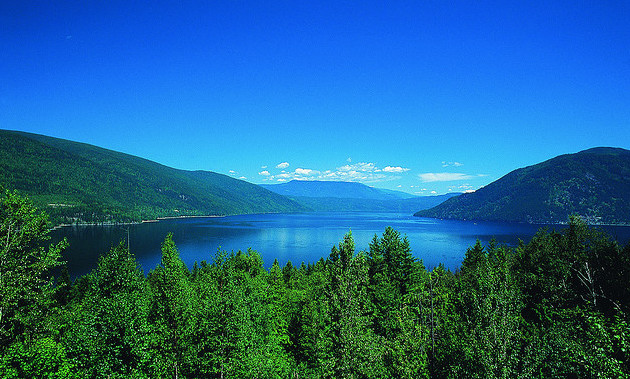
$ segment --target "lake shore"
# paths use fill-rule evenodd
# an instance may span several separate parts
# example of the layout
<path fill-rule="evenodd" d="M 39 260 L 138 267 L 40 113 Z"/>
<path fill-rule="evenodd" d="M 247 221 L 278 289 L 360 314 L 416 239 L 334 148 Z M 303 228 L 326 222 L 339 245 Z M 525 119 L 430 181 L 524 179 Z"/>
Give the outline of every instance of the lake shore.
<path fill-rule="evenodd" d="M 149 219 L 140 221 L 128 222 L 112 222 L 92 223 L 80 222 L 82 223 L 64 224 L 60 224 L 53 227 L 48 230 L 57 230 L 63 228 L 81 226 L 118 226 L 137 225 L 147 223 L 155 223 L 163 220 L 180 219 L 205 218 L 219 218 L 226 217 L 226 215 L 193 215 L 187 216 L 172 216 L 158 217 L 154 219 Z"/>

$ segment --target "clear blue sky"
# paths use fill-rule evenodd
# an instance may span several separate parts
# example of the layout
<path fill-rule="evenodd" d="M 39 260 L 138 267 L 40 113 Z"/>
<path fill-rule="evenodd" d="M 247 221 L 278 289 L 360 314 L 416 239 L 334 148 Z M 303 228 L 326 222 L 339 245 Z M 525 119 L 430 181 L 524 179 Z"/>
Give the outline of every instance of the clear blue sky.
<path fill-rule="evenodd" d="M 514 169 L 595 146 L 630 147 L 630 2 L 624 1 L 461 1 L 350 2 L 338 1 L 227 1 L 181 2 L 2 1 L 0 7 L 0 128 L 26 131 L 79 141 L 144 157 L 175 168 L 212 170 L 256 183 L 269 183 L 296 178 L 357 180 L 376 187 L 426 194 L 476 189 L 493 181 Z"/>

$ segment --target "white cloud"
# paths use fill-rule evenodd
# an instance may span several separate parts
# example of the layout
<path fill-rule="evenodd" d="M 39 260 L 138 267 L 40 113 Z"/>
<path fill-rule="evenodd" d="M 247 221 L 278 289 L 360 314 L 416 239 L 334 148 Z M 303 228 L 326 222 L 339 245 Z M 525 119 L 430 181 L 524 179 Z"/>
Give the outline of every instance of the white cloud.
<path fill-rule="evenodd" d="M 269 167 L 267 165 L 263 165 L 262 167 L 261 165 L 261 169 L 266 169 Z"/>
<path fill-rule="evenodd" d="M 409 171 L 409 169 L 398 166 L 386 166 L 386 167 L 382 169 L 382 171 L 387 172 L 395 172 L 397 173 Z"/>
<path fill-rule="evenodd" d="M 442 173 L 424 173 L 418 175 L 423 182 L 440 182 L 451 181 L 466 180 L 474 178 L 476 176 L 467 174 L 459 173 L 452 173 L 444 172 Z"/>
<path fill-rule="evenodd" d="M 350 171 L 365 172 L 380 172 L 381 170 L 372 163 L 364 162 L 360 162 L 358 163 L 352 164 L 348 164 L 337 168 L 337 170 L 341 171 L 352 172 Z"/>
<path fill-rule="evenodd" d="M 369 183 L 396 180 L 402 177 L 396 175 L 410 170 L 399 166 L 387 166 L 383 169 L 378 168 L 374 163 L 368 162 L 351 163 L 351 159 L 347 159 L 348 163 L 333 170 L 327 170 L 321 171 L 308 168 L 299 167 L 292 171 L 282 170 L 277 175 L 265 170 L 258 174 L 266 177 L 262 180 L 277 181 L 302 180 L 318 180 L 337 181 L 358 182 Z M 277 165 L 276 168 L 284 169 L 289 166 L 289 162 L 284 162 Z"/>
<path fill-rule="evenodd" d="M 297 168 L 294 172 L 297 176 L 298 175 L 310 176 L 319 174 L 319 171 L 314 170 L 310 169 Z"/>
<path fill-rule="evenodd" d="M 464 184 L 449 186 L 449 190 L 451 191 L 464 192 L 467 190 L 474 190 L 475 188 L 475 187 L 467 183 Z"/>
<path fill-rule="evenodd" d="M 247 178 L 243 176 L 239 177 L 238 179 L 242 180 L 246 180 Z"/>
<path fill-rule="evenodd" d="M 348 157 L 346 161 L 349 163 L 353 162 L 352 161 L 351 157 Z"/>
<path fill-rule="evenodd" d="M 442 161 L 442 167 L 459 167 L 463 166 L 463 164 L 459 162 L 450 162 Z"/>
<path fill-rule="evenodd" d="M 473 186 L 469 184 L 464 184 L 451 186 L 449 187 L 449 191 L 453 191 L 467 193 L 471 193 L 476 191 L 477 189 Z M 482 176 L 484 175 L 479 175 Z"/>
<path fill-rule="evenodd" d="M 231 174 L 234 174 L 237 173 L 233 170 L 229 170 L 230 175 Z"/>

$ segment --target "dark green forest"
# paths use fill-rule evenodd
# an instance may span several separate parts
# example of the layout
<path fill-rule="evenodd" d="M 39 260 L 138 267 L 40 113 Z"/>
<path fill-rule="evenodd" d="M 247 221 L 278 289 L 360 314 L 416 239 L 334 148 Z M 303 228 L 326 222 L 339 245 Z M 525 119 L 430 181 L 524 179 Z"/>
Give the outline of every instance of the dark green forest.
<path fill-rule="evenodd" d="M 618 148 L 600 147 L 586 150 L 573 154 L 561 155 L 535 165 L 514 170 L 501 178 L 473 192 L 449 199 L 433 208 L 419 211 L 414 215 L 424 217 L 453 219 L 540 223 L 563 223 L 572 215 L 578 215 L 594 224 L 630 224 L 630 150 Z"/>
<path fill-rule="evenodd" d="M 289 199 L 250 183 L 210 171 L 190 171 L 174 169 L 142 158 L 82 143 L 29 133 L 0 130 L 0 187 L 15 189 L 27 195 L 41 209 L 46 211 L 54 224 L 136 222 L 163 217 L 305 211 L 304 207 Z"/>
<path fill-rule="evenodd" d="M 563 233 L 541 229 L 531 241 L 512 248 L 493 243 L 470 246 L 458 271 L 452 272 L 441 266 L 428 270 L 413 256 L 406 238 L 390 227 L 373 239 L 367 251 L 356 251 L 350 232 L 317 263 L 279 266 L 276 261 L 268 271 L 256 251 L 216 252 L 190 269 L 185 266 L 170 235 L 162 243 L 162 262 L 145 276 L 124 241 L 103 254 L 96 269 L 72 282 L 61 260 L 66 242 L 49 246 L 47 215 L 37 210 L 29 200 L 13 192 L 5 192 L 0 203 L 0 372 L 4 378 L 313 378 L 528 377 L 626 377 L 630 376 L 630 246 L 623 246 L 574 217 Z"/>

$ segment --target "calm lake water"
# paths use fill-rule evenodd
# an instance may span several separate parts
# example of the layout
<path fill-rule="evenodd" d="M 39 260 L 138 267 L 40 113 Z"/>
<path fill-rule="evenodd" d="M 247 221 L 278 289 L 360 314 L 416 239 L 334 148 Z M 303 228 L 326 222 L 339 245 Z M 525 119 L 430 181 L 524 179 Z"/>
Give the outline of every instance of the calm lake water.
<path fill-rule="evenodd" d="M 89 226 L 65 227 L 52 232 L 54 242 L 66 237 L 71 245 L 64 254 L 72 277 L 83 275 L 96 267 L 99 256 L 126 238 L 128 229 L 131 250 L 146 274 L 159 264 L 161 256 L 160 245 L 168 233 L 172 232 L 182 260 L 191 268 L 195 261 L 205 260 L 211 262 L 218 249 L 233 251 L 253 249 L 260 253 L 267 268 L 277 259 L 282 266 L 290 260 L 293 265 L 312 262 L 328 256 L 333 245 L 337 244 L 350 229 L 355 240 L 356 250 L 368 250 L 368 245 L 375 234 L 381 235 L 387 226 L 391 226 L 409 239 L 414 256 L 422 260 L 427 268 L 435 267 L 440 263 L 453 270 L 459 267 L 466 251 L 478 239 L 485 244 L 494 238 L 500 243 L 515 246 L 520 238 L 526 242 L 534 235 L 541 225 L 442 220 L 414 217 L 408 214 L 355 212 L 333 213 L 322 213 L 241 215 L 225 217 L 164 220 L 157 222 L 126 226 Z M 606 227 L 605 229 L 623 245 L 630 240 L 630 227 Z M 558 230 L 564 226 L 549 226 Z"/>

